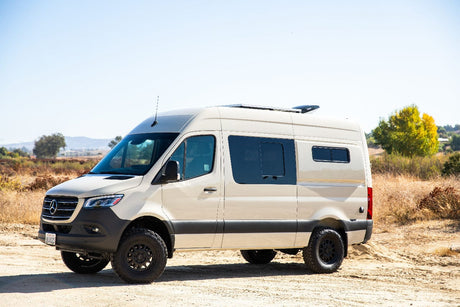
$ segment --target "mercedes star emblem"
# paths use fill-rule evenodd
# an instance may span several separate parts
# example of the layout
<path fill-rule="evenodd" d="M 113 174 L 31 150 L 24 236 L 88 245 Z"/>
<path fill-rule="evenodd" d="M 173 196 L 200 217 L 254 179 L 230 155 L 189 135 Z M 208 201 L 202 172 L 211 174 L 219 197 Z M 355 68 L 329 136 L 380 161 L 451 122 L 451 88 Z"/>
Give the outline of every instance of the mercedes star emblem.
<path fill-rule="evenodd" d="M 53 199 L 50 204 L 49 211 L 51 215 L 55 215 L 57 211 L 58 207 L 58 203 L 56 199 Z"/>

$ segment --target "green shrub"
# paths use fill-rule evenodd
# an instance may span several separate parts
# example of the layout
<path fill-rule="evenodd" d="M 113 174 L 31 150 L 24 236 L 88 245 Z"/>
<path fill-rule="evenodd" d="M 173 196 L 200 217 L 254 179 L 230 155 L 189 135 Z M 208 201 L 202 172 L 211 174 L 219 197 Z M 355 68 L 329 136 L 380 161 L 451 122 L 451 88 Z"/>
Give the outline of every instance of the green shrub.
<path fill-rule="evenodd" d="M 7 158 L 14 158 L 25 157 L 29 157 L 29 154 L 21 149 L 15 149 L 12 151 L 7 150 L 5 147 L 0 147 L 0 158 L 4 159 Z"/>
<path fill-rule="evenodd" d="M 443 166 L 442 173 L 443 176 L 448 176 L 452 175 L 459 176 L 460 174 L 460 153 L 455 153 L 449 157 L 448 161 L 445 162 Z"/>

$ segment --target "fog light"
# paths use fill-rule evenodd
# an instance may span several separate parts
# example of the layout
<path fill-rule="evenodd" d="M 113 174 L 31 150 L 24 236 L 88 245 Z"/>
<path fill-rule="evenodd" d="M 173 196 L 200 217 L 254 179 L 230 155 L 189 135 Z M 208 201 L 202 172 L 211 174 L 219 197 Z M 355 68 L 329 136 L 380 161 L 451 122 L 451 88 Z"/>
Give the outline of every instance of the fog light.
<path fill-rule="evenodd" d="M 100 229 L 97 227 L 93 226 L 91 229 L 92 232 L 95 233 L 99 233 Z"/>

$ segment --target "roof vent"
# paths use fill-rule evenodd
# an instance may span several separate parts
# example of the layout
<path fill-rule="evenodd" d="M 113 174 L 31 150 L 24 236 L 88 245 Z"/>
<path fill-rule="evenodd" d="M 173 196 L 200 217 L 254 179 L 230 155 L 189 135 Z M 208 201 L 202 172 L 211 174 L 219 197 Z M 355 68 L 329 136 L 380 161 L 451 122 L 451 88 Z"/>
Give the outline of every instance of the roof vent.
<path fill-rule="evenodd" d="M 299 106 L 293 107 L 293 109 L 298 110 L 300 110 L 300 113 L 307 113 L 316 110 L 320 108 L 318 105 L 303 105 Z"/>
<path fill-rule="evenodd" d="M 281 108 L 265 106 L 260 106 L 241 104 L 235 104 L 231 105 L 225 105 L 224 107 L 242 108 L 251 109 L 263 110 L 276 111 L 286 112 L 299 113 L 305 113 L 310 112 L 319 108 L 319 106 L 317 105 L 304 105 L 295 107 L 290 109 L 286 108 Z"/>

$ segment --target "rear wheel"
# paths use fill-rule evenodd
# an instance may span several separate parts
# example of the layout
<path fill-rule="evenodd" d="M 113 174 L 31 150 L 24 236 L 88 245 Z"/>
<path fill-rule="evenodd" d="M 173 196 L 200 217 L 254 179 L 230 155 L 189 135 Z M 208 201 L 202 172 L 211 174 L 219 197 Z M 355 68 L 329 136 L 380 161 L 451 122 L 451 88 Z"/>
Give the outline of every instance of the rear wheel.
<path fill-rule="evenodd" d="M 120 278 L 129 283 L 149 283 L 161 276 L 165 268 L 167 260 L 167 248 L 162 238 L 156 233 L 150 230 L 142 228 L 134 228 L 123 236 L 117 251 L 113 254 L 112 263 L 113 268 Z"/>
<path fill-rule="evenodd" d="M 241 250 L 242 255 L 245 260 L 252 264 L 268 264 L 276 255 L 276 251 L 272 250 Z"/>
<path fill-rule="evenodd" d="M 331 273 L 337 271 L 343 261 L 345 250 L 343 241 L 339 233 L 333 229 L 327 228 L 319 228 L 313 232 L 308 246 L 303 249 L 303 257 L 308 269 L 317 273 Z"/>
<path fill-rule="evenodd" d="M 87 256 L 83 254 L 71 252 L 61 251 L 61 257 L 66 266 L 71 270 L 76 273 L 83 274 L 93 274 L 99 272 L 105 268 L 109 261 L 108 259 L 104 259 L 94 258 Z"/>

